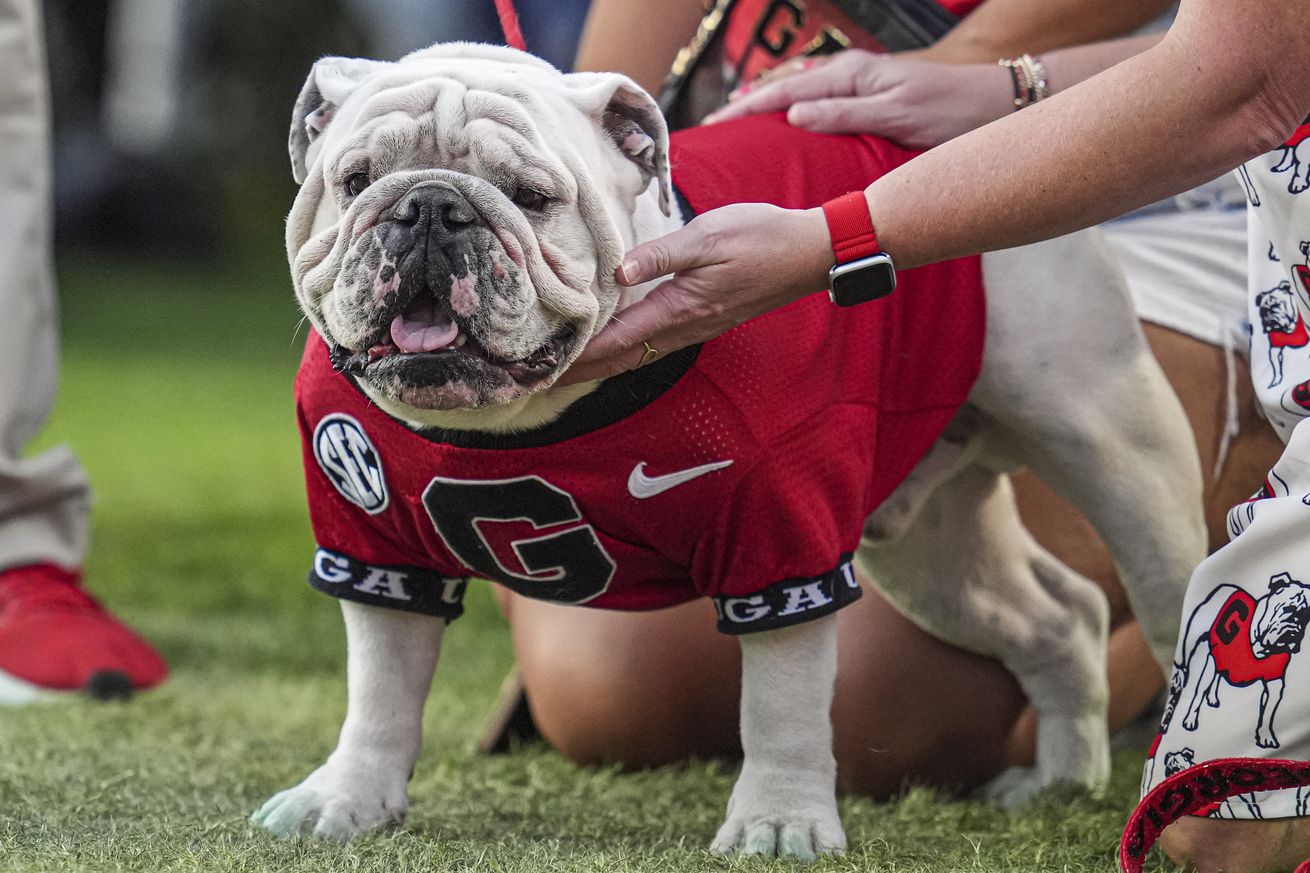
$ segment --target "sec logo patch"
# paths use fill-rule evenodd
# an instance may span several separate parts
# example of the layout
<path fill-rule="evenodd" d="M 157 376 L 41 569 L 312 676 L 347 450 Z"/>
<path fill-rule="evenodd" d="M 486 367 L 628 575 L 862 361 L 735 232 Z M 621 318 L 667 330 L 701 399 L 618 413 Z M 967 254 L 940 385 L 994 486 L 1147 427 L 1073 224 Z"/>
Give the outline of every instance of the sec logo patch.
<path fill-rule="evenodd" d="M 376 449 L 358 421 L 349 415 L 337 413 L 324 417 L 316 427 L 313 438 L 313 447 L 316 459 L 320 467 L 342 497 L 371 514 L 377 514 L 386 509 L 389 503 L 389 496 L 381 460 Z"/>

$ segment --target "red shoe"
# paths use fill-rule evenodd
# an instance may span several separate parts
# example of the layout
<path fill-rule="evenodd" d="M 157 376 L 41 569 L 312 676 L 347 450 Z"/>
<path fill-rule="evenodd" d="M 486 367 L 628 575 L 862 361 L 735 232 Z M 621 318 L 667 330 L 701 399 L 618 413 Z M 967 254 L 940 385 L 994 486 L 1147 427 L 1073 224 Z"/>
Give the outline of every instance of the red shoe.
<path fill-rule="evenodd" d="M 134 690 L 149 688 L 163 682 L 168 668 L 157 650 L 110 614 L 80 586 L 80 575 L 46 564 L 14 568 L 0 573 L 0 704 L 25 702 L 42 697 L 44 692 L 83 689 L 98 698 L 124 698 Z"/>

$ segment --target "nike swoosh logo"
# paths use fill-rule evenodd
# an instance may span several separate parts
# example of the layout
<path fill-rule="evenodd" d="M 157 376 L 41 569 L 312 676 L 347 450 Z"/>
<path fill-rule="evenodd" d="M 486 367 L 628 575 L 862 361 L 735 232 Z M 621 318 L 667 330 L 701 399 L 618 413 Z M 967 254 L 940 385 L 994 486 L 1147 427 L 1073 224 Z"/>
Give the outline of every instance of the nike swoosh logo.
<path fill-rule="evenodd" d="M 655 496 L 677 486 L 709 473 L 728 467 L 732 464 L 732 460 L 711 463 L 660 476 L 649 477 L 644 474 L 645 462 L 641 462 L 632 470 L 627 483 L 629 492 L 634 498 L 645 499 Z"/>

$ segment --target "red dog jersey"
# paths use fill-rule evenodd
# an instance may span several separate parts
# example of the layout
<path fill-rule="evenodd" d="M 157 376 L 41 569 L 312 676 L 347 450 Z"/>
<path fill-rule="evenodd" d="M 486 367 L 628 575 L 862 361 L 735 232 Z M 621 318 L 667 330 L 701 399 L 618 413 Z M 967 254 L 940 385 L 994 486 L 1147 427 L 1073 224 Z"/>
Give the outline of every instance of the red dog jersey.
<path fill-rule="evenodd" d="M 1258 681 L 1267 682 L 1284 678 L 1291 656 L 1290 652 L 1279 652 L 1260 657 L 1255 654 L 1251 634 L 1251 625 L 1257 606 L 1256 600 L 1246 591 L 1240 589 L 1233 592 L 1221 608 L 1210 630 L 1209 641 L 1216 671 L 1235 686 L 1246 686 Z"/>
<path fill-rule="evenodd" d="M 607 380 L 548 425 L 515 434 L 412 429 L 382 413 L 347 376 L 332 371 L 322 339 L 311 335 L 296 382 L 311 518 L 319 548 L 309 582 L 340 598 L 454 618 L 468 577 L 491 578 L 526 596 L 626 611 L 667 607 L 702 595 L 715 598 L 721 631 L 733 633 L 776 628 L 830 613 L 860 596 L 850 564 L 865 518 L 902 481 L 967 397 L 980 367 L 985 312 L 979 260 L 971 258 L 904 272 L 893 296 L 851 309 L 839 309 L 817 294 L 629 373 Z M 695 213 L 732 202 L 765 201 L 791 208 L 810 207 L 864 185 L 913 156 L 876 138 L 809 135 L 770 115 L 675 134 L 671 159 L 678 190 Z"/>

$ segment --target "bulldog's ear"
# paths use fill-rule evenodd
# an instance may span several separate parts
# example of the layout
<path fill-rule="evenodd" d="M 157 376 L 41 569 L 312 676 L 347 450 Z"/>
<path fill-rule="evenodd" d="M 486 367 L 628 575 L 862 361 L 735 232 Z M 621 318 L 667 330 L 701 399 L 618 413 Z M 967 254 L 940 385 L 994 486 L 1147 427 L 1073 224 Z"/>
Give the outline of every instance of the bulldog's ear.
<path fill-rule="evenodd" d="M 303 183 L 314 158 L 309 154 L 332 121 L 337 109 L 368 75 L 388 65 L 388 63 L 363 59 L 336 57 L 325 57 L 315 63 L 300 93 L 292 113 L 289 138 L 289 150 L 294 180 L 299 184 Z"/>
<path fill-rule="evenodd" d="M 1284 572 L 1272 577 L 1269 582 L 1269 593 L 1276 593 L 1297 582 L 1288 573 Z"/>
<path fill-rule="evenodd" d="M 656 178 L 661 209 L 666 216 L 671 214 L 672 201 L 668 130 L 662 113 L 652 97 L 628 77 L 613 73 L 575 73 L 565 77 L 583 111 L 591 115 L 618 150 L 637 165 L 647 180 Z"/>

